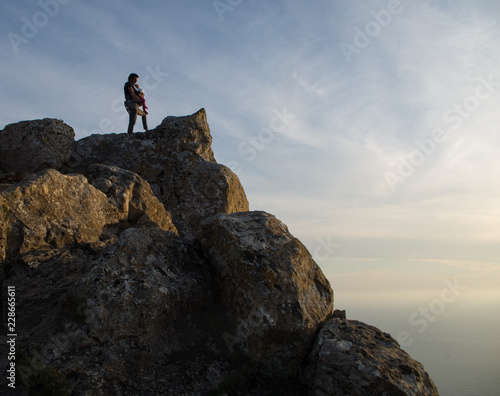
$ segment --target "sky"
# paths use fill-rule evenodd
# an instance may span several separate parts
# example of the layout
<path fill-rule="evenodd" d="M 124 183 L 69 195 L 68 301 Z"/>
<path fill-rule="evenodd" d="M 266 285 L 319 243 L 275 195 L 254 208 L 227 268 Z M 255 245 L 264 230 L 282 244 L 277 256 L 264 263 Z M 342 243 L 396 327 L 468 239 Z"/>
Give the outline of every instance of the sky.
<path fill-rule="evenodd" d="M 230 167 L 239 176 L 253 210 L 264 210 L 277 216 L 305 244 L 333 285 L 337 307 L 358 312 L 363 303 L 397 308 L 411 301 L 416 310 L 429 306 L 441 314 L 442 306 L 459 316 L 486 303 L 500 305 L 499 221 L 500 185 L 496 182 L 500 169 L 500 3 L 488 0 L 384 1 L 315 0 L 311 1 L 188 0 L 166 1 L 2 0 L 0 18 L 0 58 L 4 93 L 0 98 L 0 128 L 18 121 L 49 117 L 61 119 L 74 128 L 77 140 L 93 133 L 125 133 L 128 119 L 123 106 L 123 86 L 129 74 L 135 71 L 146 94 L 151 129 L 167 116 L 192 114 L 202 107 L 206 109 L 217 161 Z M 408 322 L 413 310 L 405 308 L 406 326 L 415 331 L 419 326 Z"/>

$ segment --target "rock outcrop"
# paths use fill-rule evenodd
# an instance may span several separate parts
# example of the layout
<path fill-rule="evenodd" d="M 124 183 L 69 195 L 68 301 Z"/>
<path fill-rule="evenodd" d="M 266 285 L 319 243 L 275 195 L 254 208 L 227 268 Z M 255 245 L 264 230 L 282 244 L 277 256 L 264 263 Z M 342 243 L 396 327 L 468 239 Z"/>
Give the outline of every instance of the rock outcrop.
<path fill-rule="evenodd" d="M 0 133 L 0 172 L 11 173 L 34 172 L 42 170 L 46 168 L 53 168 L 57 169 L 70 158 L 75 135 L 73 128 L 59 120 L 51 119 L 43 119 L 41 120 L 25 121 L 14 124 L 7 125 Z"/>
<path fill-rule="evenodd" d="M 244 212 L 232 214 L 220 214 L 204 221 L 202 225 L 203 234 L 202 243 L 206 250 L 206 255 L 215 268 L 215 277 L 225 304 L 231 314 L 235 316 L 239 324 L 235 337 L 227 340 L 239 346 L 265 362 L 268 371 L 281 375 L 296 373 L 315 335 L 317 328 L 331 315 L 333 308 L 333 294 L 329 283 L 304 246 L 290 234 L 286 226 L 275 217 L 263 212 Z"/>
<path fill-rule="evenodd" d="M 25 256 L 41 250 L 59 249 L 67 245 L 98 241 L 107 225 L 118 223 L 119 219 L 118 209 L 108 200 L 105 194 L 90 185 L 85 177 L 81 175 L 64 175 L 53 169 L 47 169 L 31 176 L 16 185 L 4 185 L 0 195 L 1 220 L 0 225 L 0 260 L 10 262 L 16 259 L 24 259 Z"/>
<path fill-rule="evenodd" d="M 39 394 L 66 394 L 70 388 L 77 395 L 92 395 L 137 394 L 144 395 L 167 394 L 188 394 L 217 386 L 203 382 L 210 365 L 196 367 L 202 381 L 185 386 L 184 382 L 196 375 L 192 372 L 181 372 L 193 356 L 217 363 L 216 355 L 207 348 L 217 341 L 222 349 L 222 339 L 210 336 L 207 324 L 201 319 L 206 317 L 205 309 L 211 309 L 211 279 L 209 267 L 192 251 L 188 250 L 176 233 L 164 231 L 153 223 L 145 222 L 99 242 L 69 246 L 63 249 L 33 256 L 36 265 L 14 265 L 9 271 L 8 283 L 16 287 L 18 344 L 26 347 L 17 349 L 18 386 L 23 382 L 31 389 L 37 389 Z M 173 382 L 166 374 L 175 370 L 180 374 Z"/>
<path fill-rule="evenodd" d="M 146 133 L 124 134 L 92 135 L 75 143 L 66 171 L 86 174 L 90 166 L 95 163 L 110 165 L 133 171 L 149 183 L 153 191 L 171 214 L 180 233 L 183 237 L 192 241 L 196 239 L 201 220 L 217 213 L 231 213 L 249 210 L 249 206 L 245 193 L 238 178 L 229 168 L 216 163 L 211 147 L 212 139 L 206 117 L 205 109 L 201 110 L 191 116 L 181 117 L 168 117 L 156 128 Z"/>
<path fill-rule="evenodd" d="M 310 394 L 315 395 L 408 395 L 437 396 L 438 392 L 429 376 L 425 371 L 422 365 L 399 348 L 399 344 L 388 334 L 374 327 L 359 321 L 336 318 L 331 318 L 322 328 L 316 340 L 303 375 L 303 382 L 308 384 Z"/>
<path fill-rule="evenodd" d="M 177 234 L 177 230 L 173 222 L 170 214 L 154 194 L 146 181 L 133 172 L 129 171 L 113 166 L 98 164 L 91 165 L 87 174 L 92 185 L 106 195 L 111 203 L 118 209 L 119 216 L 119 220 L 128 224 L 134 224 L 138 222 L 148 220 L 152 221 L 165 231 L 171 231 Z"/>
<path fill-rule="evenodd" d="M 160 126 L 148 133 L 95 135 L 67 144 L 73 129 L 57 119 L 11 124 L 0 133 L 4 158 L 13 158 L 19 153 L 19 143 L 32 139 L 25 147 L 36 146 L 36 141 L 54 141 L 27 161 L 0 161 L 0 262 L 4 292 L 7 286 L 16 287 L 16 394 L 81 395 L 352 395 L 378 394 L 397 395 L 438 395 L 435 387 L 421 365 L 403 352 L 392 338 L 372 326 L 332 317 L 333 293 L 330 284 L 305 248 L 276 217 L 264 212 L 250 212 L 246 195 L 235 173 L 215 161 L 206 115 L 203 109 L 189 117 L 167 117 Z M 0 368 L 4 373 L 10 363 L 1 352 Z"/>

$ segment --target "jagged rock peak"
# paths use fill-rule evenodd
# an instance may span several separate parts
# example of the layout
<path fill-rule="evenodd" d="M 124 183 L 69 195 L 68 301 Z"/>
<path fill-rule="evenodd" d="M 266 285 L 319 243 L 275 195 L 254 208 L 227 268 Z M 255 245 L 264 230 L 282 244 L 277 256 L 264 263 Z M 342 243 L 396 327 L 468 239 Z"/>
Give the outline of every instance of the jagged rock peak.
<path fill-rule="evenodd" d="M 151 133 L 159 134 L 170 138 L 175 137 L 174 141 L 178 141 L 176 149 L 179 151 L 186 150 L 197 154 L 204 159 L 208 161 L 215 162 L 214 154 L 211 148 L 212 138 L 207 120 L 206 112 L 203 108 L 191 115 L 179 117 L 171 116 L 166 117 L 158 127 L 151 131 Z"/>
<path fill-rule="evenodd" d="M 211 146 L 212 138 L 204 108 L 191 115 L 178 117 L 172 116 L 166 117 L 157 127 L 147 132 L 128 134 L 124 133 L 118 134 L 95 134 L 78 141 L 73 150 L 71 159 L 68 161 L 68 165 L 74 168 L 80 168 L 88 165 L 96 159 L 96 148 L 100 148 L 97 153 L 102 156 L 101 160 L 106 160 L 106 163 L 116 165 L 121 162 L 126 161 L 130 162 L 139 158 L 145 152 L 151 155 L 150 160 L 151 167 L 158 167 L 163 164 L 157 160 L 165 160 L 168 156 L 181 155 L 192 160 L 201 160 L 216 163 Z"/>

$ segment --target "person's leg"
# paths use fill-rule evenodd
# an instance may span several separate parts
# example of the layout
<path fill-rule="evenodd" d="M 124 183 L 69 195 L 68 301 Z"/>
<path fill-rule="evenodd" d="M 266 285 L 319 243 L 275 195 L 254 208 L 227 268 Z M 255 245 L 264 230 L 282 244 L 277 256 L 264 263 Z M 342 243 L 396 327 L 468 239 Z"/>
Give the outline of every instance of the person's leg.
<path fill-rule="evenodd" d="M 144 114 L 142 117 L 142 123 L 145 131 L 148 131 L 147 118 L 146 114 L 145 116 Z"/>
<path fill-rule="evenodd" d="M 136 122 L 137 114 L 137 109 L 138 108 L 129 106 L 128 108 L 129 112 L 129 117 L 128 134 L 132 134 Z"/>

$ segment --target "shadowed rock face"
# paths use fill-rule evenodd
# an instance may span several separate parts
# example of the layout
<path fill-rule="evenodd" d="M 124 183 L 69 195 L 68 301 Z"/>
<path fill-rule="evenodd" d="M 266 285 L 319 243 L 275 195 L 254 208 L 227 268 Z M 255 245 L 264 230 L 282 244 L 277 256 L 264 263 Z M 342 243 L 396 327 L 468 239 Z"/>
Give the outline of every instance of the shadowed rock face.
<path fill-rule="evenodd" d="M 335 318 L 331 318 L 322 328 L 315 342 L 303 375 L 303 381 L 309 385 L 310 395 L 336 395 L 340 396 L 355 395 L 406 395 L 431 396 L 438 395 L 438 391 L 420 363 L 414 360 L 406 353 L 399 348 L 399 344 L 389 334 L 385 333 L 374 327 L 358 321 Z"/>
<path fill-rule="evenodd" d="M 227 308 L 237 319 L 241 327 L 240 334 L 231 341 L 265 362 L 269 371 L 282 375 L 293 373 L 297 371 L 318 327 L 331 315 L 333 307 L 333 293 L 329 283 L 304 246 L 290 234 L 286 226 L 275 217 L 264 212 L 244 212 L 232 214 L 220 214 L 203 222 L 202 227 L 203 233 L 202 244 L 206 250 L 206 255 L 214 266 L 216 280 Z"/>
<path fill-rule="evenodd" d="M 18 395 L 35 389 L 40 393 L 90 395 L 198 395 L 218 394 L 243 395 L 363 395 L 370 394 L 405 395 L 437 395 L 437 391 L 421 365 L 406 355 L 390 336 L 360 322 L 332 319 L 333 293 L 329 283 L 304 246 L 288 230 L 276 217 L 264 212 L 249 212 L 247 198 L 236 174 L 214 160 L 206 115 L 203 109 L 188 117 L 167 117 L 157 128 L 147 133 L 94 135 L 73 143 L 72 128 L 57 120 L 28 121 L 10 125 L 0 132 L 1 149 L 6 159 L 15 157 L 21 141 L 27 147 L 50 141 L 43 149 L 28 151 L 32 157 L 25 161 L 0 162 L 0 262 L 3 285 L 16 287 Z M 0 369 L 6 371 L 8 360 L 0 360 Z"/>

